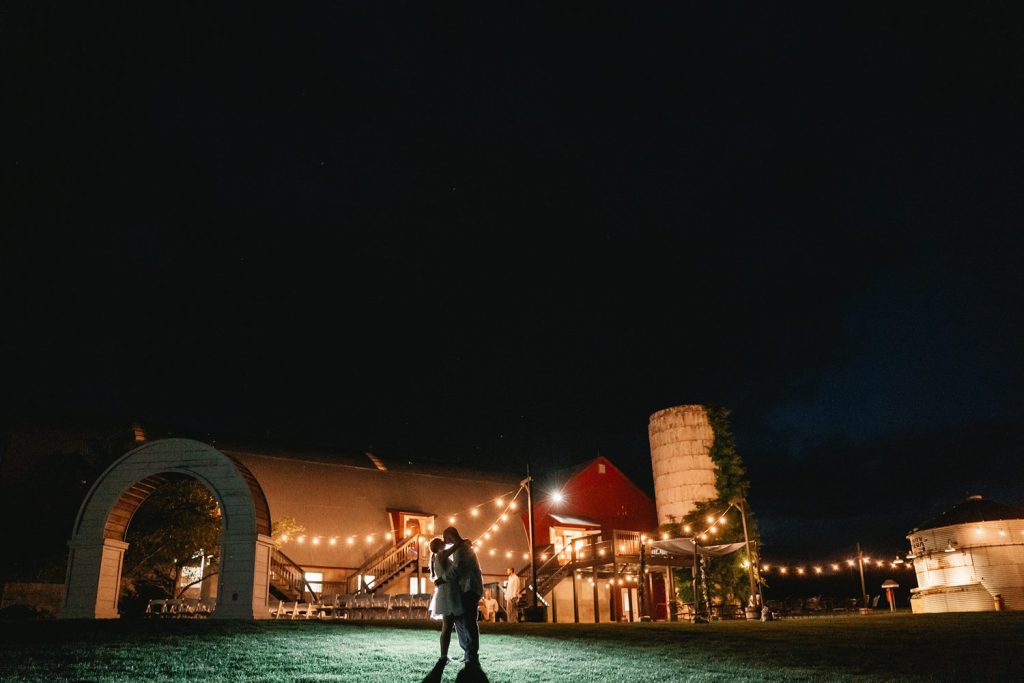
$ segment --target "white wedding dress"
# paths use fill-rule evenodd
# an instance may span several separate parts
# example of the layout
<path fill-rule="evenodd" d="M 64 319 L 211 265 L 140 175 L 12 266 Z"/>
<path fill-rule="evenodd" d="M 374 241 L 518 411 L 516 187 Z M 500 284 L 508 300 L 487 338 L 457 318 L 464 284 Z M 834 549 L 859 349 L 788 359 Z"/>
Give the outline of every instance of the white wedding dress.
<path fill-rule="evenodd" d="M 432 618 L 439 620 L 446 616 L 462 616 L 461 596 L 454 573 L 450 556 L 443 559 L 437 554 L 432 554 L 431 559 L 431 572 L 434 578 L 444 581 L 441 585 L 436 585 L 428 608 Z"/>

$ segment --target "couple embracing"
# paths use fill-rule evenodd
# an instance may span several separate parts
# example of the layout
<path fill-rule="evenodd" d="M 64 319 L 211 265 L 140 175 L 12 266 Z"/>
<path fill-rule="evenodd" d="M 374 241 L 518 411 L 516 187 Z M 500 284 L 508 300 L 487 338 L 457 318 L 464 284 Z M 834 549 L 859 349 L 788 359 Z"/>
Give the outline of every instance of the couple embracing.
<path fill-rule="evenodd" d="M 449 661 L 448 654 L 452 628 L 456 630 L 460 646 L 465 651 L 464 660 L 466 667 L 479 668 L 479 631 L 477 621 L 477 605 L 483 594 L 482 574 L 476 554 L 469 540 L 462 538 L 456 528 L 450 526 L 443 531 L 442 538 L 435 538 L 430 542 L 431 558 L 431 576 L 436 588 L 429 608 L 433 618 L 442 620 L 439 667 L 443 667 Z"/>

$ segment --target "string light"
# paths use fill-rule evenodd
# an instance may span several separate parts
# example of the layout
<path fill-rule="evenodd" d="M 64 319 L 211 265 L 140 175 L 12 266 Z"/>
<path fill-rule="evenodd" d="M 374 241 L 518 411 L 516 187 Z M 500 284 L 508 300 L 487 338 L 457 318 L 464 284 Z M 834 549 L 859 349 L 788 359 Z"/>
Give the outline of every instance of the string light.
<path fill-rule="evenodd" d="M 518 509 L 517 497 L 525 490 L 521 485 L 519 489 L 501 495 L 487 502 L 494 502 L 497 507 L 506 506 L 491 528 L 493 532 L 498 532 L 498 524 L 509 521 L 508 511 Z M 310 542 L 314 545 L 319 545 L 321 539 L 332 545 L 337 545 L 338 538 L 345 538 L 346 544 L 353 545 L 359 534 L 343 537 L 308 535 Z M 465 510 L 448 515 L 447 519 L 450 524 L 455 524 L 459 515 L 467 513 L 471 516 L 476 517 L 480 514 L 481 503 Z M 380 537 L 390 541 L 397 535 L 390 530 L 371 533 L 365 536 L 367 543 L 372 542 L 375 538 Z M 285 533 L 278 536 L 278 541 L 284 543 L 292 541 L 305 544 L 307 538 L 305 534 L 295 536 Z M 435 532 L 435 523 L 431 521 L 426 524 L 426 529 L 430 534 Z M 403 535 L 406 539 L 412 537 L 413 533 L 410 529 L 406 529 Z M 507 500 L 510 495 L 512 500 Z"/>

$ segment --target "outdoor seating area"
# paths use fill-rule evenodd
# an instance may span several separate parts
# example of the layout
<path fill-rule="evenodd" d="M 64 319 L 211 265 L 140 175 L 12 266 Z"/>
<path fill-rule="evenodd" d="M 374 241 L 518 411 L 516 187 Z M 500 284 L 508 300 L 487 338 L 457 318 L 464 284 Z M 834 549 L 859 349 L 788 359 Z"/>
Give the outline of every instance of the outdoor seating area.
<path fill-rule="evenodd" d="M 146 617 L 155 618 L 204 618 L 211 615 L 215 607 L 216 601 L 212 598 L 180 598 L 178 599 L 152 599 L 148 601 L 145 613 Z"/>
<path fill-rule="evenodd" d="M 356 594 L 324 594 L 318 602 L 280 601 L 270 612 L 273 619 L 312 619 L 381 620 L 396 620 L 427 619 L 430 594 L 398 594 L 394 595 L 363 593 Z"/>

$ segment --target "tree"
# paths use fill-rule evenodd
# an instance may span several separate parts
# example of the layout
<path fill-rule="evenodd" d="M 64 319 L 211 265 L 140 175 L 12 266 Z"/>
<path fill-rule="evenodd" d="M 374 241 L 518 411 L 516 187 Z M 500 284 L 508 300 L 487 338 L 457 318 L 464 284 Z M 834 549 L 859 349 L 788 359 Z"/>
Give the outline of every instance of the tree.
<path fill-rule="evenodd" d="M 280 548 L 289 538 L 293 538 L 305 532 L 306 528 L 298 523 L 292 516 L 285 516 L 273 521 L 271 535 L 274 539 L 275 547 Z"/>
<path fill-rule="evenodd" d="M 162 485 L 138 508 L 128 528 L 126 540 L 130 545 L 126 553 L 122 575 L 123 585 L 129 597 L 139 598 L 149 596 L 174 597 L 185 567 L 197 564 L 202 556 L 211 557 L 215 563 L 219 557 L 222 522 L 220 509 L 216 499 L 205 486 L 194 480 L 189 479 L 168 482 Z"/>

